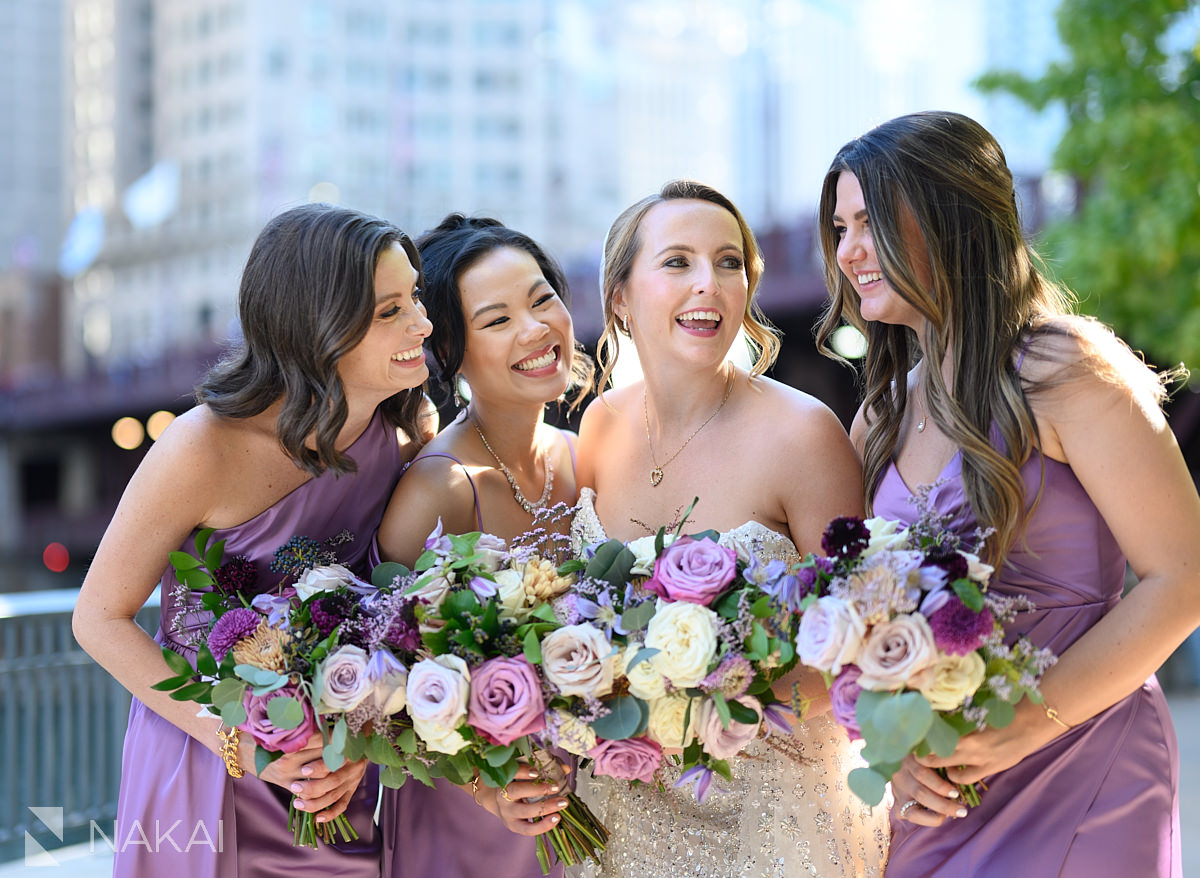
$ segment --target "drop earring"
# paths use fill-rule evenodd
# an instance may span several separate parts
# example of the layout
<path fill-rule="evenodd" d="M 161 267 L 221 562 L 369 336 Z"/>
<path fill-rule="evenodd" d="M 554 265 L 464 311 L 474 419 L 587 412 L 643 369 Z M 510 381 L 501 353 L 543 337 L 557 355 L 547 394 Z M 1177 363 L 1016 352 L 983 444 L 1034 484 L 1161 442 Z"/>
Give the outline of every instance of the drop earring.
<path fill-rule="evenodd" d="M 629 319 L 628 314 L 626 314 L 621 317 L 623 328 L 626 334 L 630 336 Z"/>
<path fill-rule="evenodd" d="M 456 407 L 460 409 L 465 405 L 460 390 L 460 377 L 457 373 L 452 379 L 453 391 L 453 400 Z"/>

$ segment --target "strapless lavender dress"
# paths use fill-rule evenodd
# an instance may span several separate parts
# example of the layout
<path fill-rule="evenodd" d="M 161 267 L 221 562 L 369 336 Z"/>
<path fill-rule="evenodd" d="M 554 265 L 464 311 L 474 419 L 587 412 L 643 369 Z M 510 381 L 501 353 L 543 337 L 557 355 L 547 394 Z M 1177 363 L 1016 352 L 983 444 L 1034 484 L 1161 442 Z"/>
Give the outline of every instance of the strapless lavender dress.
<path fill-rule="evenodd" d="M 381 841 L 373 819 L 378 790 L 377 771 L 370 770 L 345 813 L 360 837 L 356 842 L 294 848 L 286 825 L 290 793 L 249 775 L 232 780 L 220 758 L 134 698 L 125 743 L 115 846 L 114 875 L 120 878 L 247 878 L 356 876 L 379 878 Z M 274 551 L 292 536 L 303 535 L 332 546 L 342 563 L 361 575 L 369 573 L 366 553 L 401 471 L 402 461 L 394 430 L 378 414 L 346 452 L 359 466 L 356 474 L 338 477 L 328 473 L 309 481 L 254 518 L 238 526 L 217 531 L 212 540 L 226 539 L 225 557 L 246 556 L 258 569 L 257 593 L 272 590 L 280 578 L 268 570 Z M 162 624 L 155 640 L 179 646 L 208 622 L 180 594 L 171 567 L 162 578 Z M 181 547 L 194 553 L 191 537 Z"/>
<path fill-rule="evenodd" d="M 894 818 L 888 878 L 964 878 L 1041 878 L 1045 876 L 1173 876 L 1181 876 L 1177 741 L 1168 707 L 1154 676 L 1142 687 L 1107 710 L 1071 729 L 1012 768 L 988 778 L 981 804 L 964 817 L 931 829 Z M 1027 544 L 1019 539 L 991 587 L 999 593 L 1026 596 L 1037 605 L 1036 611 L 1019 616 L 1009 634 L 1026 634 L 1035 644 L 1060 654 L 1118 603 L 1123 591 L 1125 560 L 1111 532 L 1068 465 L 1046 458 L 1042 496 L 1027 527 Z M 962 488 L 960 456 L 954 457 L 930 495 L 934 509 L 952 515 L 954 530 L 967 535 L 976 525 Z M 876 516 L 910 521 L 916 516 L 911 494 L 894 465 L 886 471 L 873 505 Z M 1036 456 L 1021 468 L 1028 498 L 1036 497 L 1042 470 Z"/>

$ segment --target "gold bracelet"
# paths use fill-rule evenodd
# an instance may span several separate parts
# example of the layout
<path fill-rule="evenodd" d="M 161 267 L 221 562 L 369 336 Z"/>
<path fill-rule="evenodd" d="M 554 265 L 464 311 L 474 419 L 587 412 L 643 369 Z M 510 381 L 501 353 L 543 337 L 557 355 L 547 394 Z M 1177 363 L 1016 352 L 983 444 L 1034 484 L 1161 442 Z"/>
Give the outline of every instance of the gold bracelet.
<path fill-rule="evenodd" d="M 1043 708 L 1048 718 L 1062 727 L 1069 730 L 1073 727 L 1063 720 L 1056 709 L 1044 703 L 1043 704 Z"/>
<path fill-rule="evenodd" d="M 222 723 L 217 730 L 217 734 L 222 742 L 219 752 L 230 776 L 236 779 L 244 776 L 245 772 L 238 760 L 238 751 L 240 740 L 239 730 L 235 727 L 228 729 Z"/>
<path fill-rule="evenodd" d="M 480 804 L 477 799 L 478 787 L 480 776 L 475 774 L 470 783 L 473 800 L 477 806 Z"/>

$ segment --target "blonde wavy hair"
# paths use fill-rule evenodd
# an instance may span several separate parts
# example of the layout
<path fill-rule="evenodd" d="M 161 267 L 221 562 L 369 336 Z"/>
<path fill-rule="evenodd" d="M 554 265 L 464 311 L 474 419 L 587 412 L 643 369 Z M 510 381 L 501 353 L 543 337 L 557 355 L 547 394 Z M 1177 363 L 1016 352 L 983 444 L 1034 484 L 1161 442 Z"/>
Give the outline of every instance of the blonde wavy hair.
<path fill-rule="evenodd" d="M 733 202 L 712 187 L 690 180 L 674 180 L 665 184 L 659 192 L 642 199 L 622 212 L 613 223 L 605 239 L 600 273 L 604 326 L 598 346 L 598 359 L 602 370 L 596 388 L 601 393 L 608 385 L 619 351 L 621 337 L 629 338 L 629 334 L 619 325 L 614 306 L 616 292 L 629 278 L 633 264 L 642 246 L 639 230 L 645 216 L 654 205 L 673 200 L 698 200 L 710 202 L 726 210 L 734 217 L 740 230 L 748 285 L 748 296 L 742 324 L 753 348 L 751 375 L 761 375 L 774 364 L 779 352 L 780 344 L 777 332 L 758 308 L 756 293 L 764 268 L 762 253 L 753 232 Z"/>

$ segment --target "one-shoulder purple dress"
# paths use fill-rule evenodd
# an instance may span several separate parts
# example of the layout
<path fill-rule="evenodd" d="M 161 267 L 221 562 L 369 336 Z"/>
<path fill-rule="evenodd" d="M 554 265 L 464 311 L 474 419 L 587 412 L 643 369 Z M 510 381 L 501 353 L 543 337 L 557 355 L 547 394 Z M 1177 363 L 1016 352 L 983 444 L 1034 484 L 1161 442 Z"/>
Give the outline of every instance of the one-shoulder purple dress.
<path fill-rule="evenodd" d="M 1153 675 L 1141 688 L 1108 709 L 1063 734 L 1010 769 L 986 779 L 981 803 L 966 816 L 931 829 L 893 818 L 891 850 L 886 874 L 891 878 L 964 878 L 1041 878 L 1045 876 L 1174 876 L 1181 876 L 1177 742 L 1168 707 Z M 1034 612 L 1021 614 L 1009 630 L 1010 639 L 1022 634 L 1059 655 L 1118 603 L 1123 591 L 1125 560 L 1104 520 L 1068 465 L 1035 455 L 1021 468 L 1027 499 L 1037 496 L 1044 461 L 1044 487 L 1022 540 L 1019 536 L 991 587 L 999 593 L 1026 596 L 1037 606 Z M 977 527 L 961 482 L 961 457 L 956 454 L 930 495 L 933 509 L 951 515 L 955 531 L 966 535 Z M 910 492 L 893 464 L 885 473 L 874 501 L 875 515 L 912 522 L 916 514 Z"/>
<path fill-rule="evenodd" d="M 121 878 L 306 878 L 379 878 L 381 841 L 373 820 L 378 788 L 377 771 L 369 771 L 345 814 L 360 837 L 355 842 L 295 848 L 286 824 L 291 793 L 248 774 L 235 780 L 228 775 L 222 759 L 134 698 L 125 740 L 115 847 L 114 877 Z M 367 551 L 401 471 L 402 460 L 395 433 L 377 412 L 365 431 L 346 451 L 358 466 L 358 473 L 337 477 L 329 472 L 308 481 L 248 522 L 216 532 L 211 540 L 226 539 L 225 558 L 242 555 L 253 562 L 259 573 L 255 593 L 271 591 L 280 579 L 268 569 L 275 550 L 293 536 L 307 536 L 332 548 L 341 563 L 360 574 L 368 574 Z M 162 622 L 155 640 L 180 647 L 195 629 L 207 626 L 207 620 L 180 590 L 170 566 L 162 578 Z M 181 548 L 194 553 L 191 537 Z"/>

